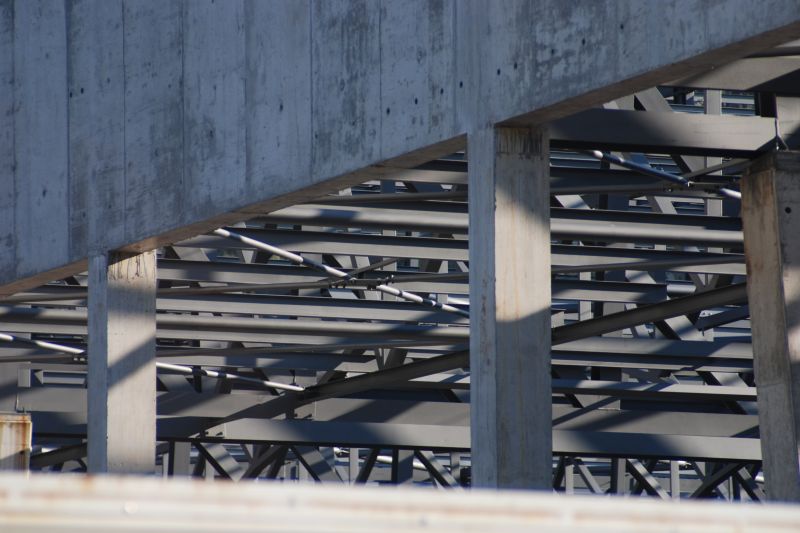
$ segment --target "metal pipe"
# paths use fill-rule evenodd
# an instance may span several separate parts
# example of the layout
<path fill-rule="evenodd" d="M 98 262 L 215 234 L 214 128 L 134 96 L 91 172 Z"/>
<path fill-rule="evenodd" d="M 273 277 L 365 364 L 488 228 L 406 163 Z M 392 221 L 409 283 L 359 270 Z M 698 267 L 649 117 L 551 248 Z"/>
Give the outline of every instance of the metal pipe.
<path fill-rule="evenodd" d="M 593 157 L 599 160 L 608 162 L 658 178 L 671 182 L 686 188 L 691 188 L 694 183 L 680 176 L 656 169 L 649 165 L 644 165 L 627 160 L 621 157 L 599 151 L 598 149 L 587 152 Z"/>
<path fill-rule="evenodd" d="M 550 208 L 550 235 L 557 240 L 593 240 L 617 242 L 645 242 L 671 244 L 738 245 L 742 243 L 741 222 L 732 217 L 688 215 L 560 208 Z M 281 209 L 258 219 L 273 224 L 308 224 L 338 227 L 353 227 L 377 229 L 397 229 L 452 234 L 468 234 L 468 217 L 465 206 L 411 205 L 386 208 L 358 208 L 348 205 L 305 204 Z M 458 246 L 466 247 L 466 240 L 433 237 L 377 236 L 350 233 L 300 232 L 289 230 L 265 230 L 248 228 L 239 231 L 246 236 L 287 248 L 294 244 L 314 242 L 314 251 L 324 253 L 348 253 L 348 247 L 356 255 L 369 255 L 375 252 L 364 250 L 372 243 L 384 245 L 385 254 L 395 257 L 410 257 L 411 249 L 420 245 L 425 248 L 413 253 L 429 254 L 439 247 L 446 248 L 451 259 Z M 206 237 L 197 237 L 188 241 L 184 245 L 202 247 L 220 247 L 213 240 Z M 414 258 L 445 258 L 428 255 L 413 255 Z M 300 251 L 312 251 L 306 247 Z"/>
<path fill-rule="evenodd" d="M 169 350 L 158 350 L 158 357 L 179 357 L 217 355 L 221 353 L 232 356 L 247 355 L 259 356 L 264 355 L 287 355 L 302 352 L 307 352 L 313 354 L 323 354 L 342 357 L 342 354 L 334 353 L 326 353 L 335 350 L 346 350 L 350 351 L 375 349 L 376 342 L 364 342 L 345 341 L 336 343 L 314 344 L 302 344 L 278 346 L 266 346 L 239 348 L 193 348 L 189 347 Z M 425 340 L 400 340 L 382 341 L 378 347 L 393 348 L 404 348 L 442 346 L 442 341 L 437 339 Z M 458 344 L 453 347 L 454 351 L 466 349 L 466 345 Z M 373 358 L 365 354 L 363 358 Z"/>
<path fill-rule="evenodd" d="M 205 376 L 220 379 L 227 379 L 257 383 L 272 388 L 297 392 L 302 392 L 306 388 L 299 386 L 286 384 L 223 372 L 221 372 L 188 366 L 160 362 L 156 362 L 156 368 L 164 370 L 170 370 L 186 374 L 201 374 Z M 0 333 L 0 341 L 7 342 L 15 342 L 32 345 L 41 348 L 53 351 L 69 354 L 75 356 L 86 356 L 86 350 L 49 342 L 26 339 L 19 338 L 5 333 Z"/>
<path fill-rule="evenodd" d="M 412 202 L 434 200 L 466 200 L 467 196 L 467 191 L 444 191 L 440 192 L 418 193 L 373 193 L 344 196 L 323 196 L 302 203 L 307 204 L 326 203 L 339 204 L 357 204 L 366 202 L 373 203 L 393 203 Z"/>
<path fill-rule="evenodd" d="M 301 386 L 286 384 L 244 376 L 195 367 L 174 364 L 170 363 L 156 362 L 157 368 L 164 370 L 170 370 L 185 374 L 200 374 L 208 377 L 220 379 L 228 379 L 261 384 L 273 388 L 297 392 L 301 392 L 306 389 Z"/>
<path fill-rule="evenodd" d="M 314 289 L 337 288 L 370 289 L 380 285 L 429 281 L 434 282 L 467 280 L 468 273 L 427 273 L 425 274 L 392 274 L 384 277 L 374 278 L 339 278 L 335 280 L 323 280 L 303 282 L 272 283 L 260 284 L 244 284 L 208 287 L 168 288 L 158 290 L 157 294 L 161 296 L 217 294 L 265 290 Z M 57 298 L 38 297 L 40 301 L 46 301 L 73 298 L 68 296 L 55 297 Z M 23 302 L 36 301 L 33 299 L 18 299 Z M 6 303 L 10 300 L 0 300 L 0 303 Z"/>
<path fill-rule="evenodd" d="M 692 256 L 674 259 L 649 260 L 645 259 L 628 261 L 577 265 L 552 265 L 552 273 L 567 273 L 624 270 L 667 270 L 684 267 L 710 265 L 740 264 L 744 262 L 743 255 L 710 255 L 695 252 Z M 241 283 L 206 287 L 189 287 L 161 288 L 157 290 L 157 296 L 200 295 L 234 293 L 268 290 L 310 289 L 331 288 L 332 282 L 324 279 L 297 282 L 250 284 Z M 368 278 L 353 278 L 336 282 L 337 287 L 345 286 L 349 288 L 368 288 L 375 284 L 393 284 L 427 282 L 467 281 L 468 277 L 466 272 L 452 273 L 396 273 L 388 277 Z M 87 296 L 87 290 L 76 288 L 62 295 L 61 290 L 49 292 L 39 290 L 28 293 L 19 293 L 0 300 L 0 305 L 19 303 L 52 302 L 74 300 L 84 300 Z M 554 263 L 558 262 L 567 247 L 561 246 L 553 246 Z M 462 305 L 451 298 L 448 302 L 457 305 Z M 575 247 L 578 251 L 582 247 Z"/>
<path fill-rule="evenodd" d="M 734 199 L 741 200 L 742 198 L 741 192 L 731 189 L 724 187 L 722 187 L 717 190 L 723 195 Z"/>
<path fill-rule="evenodd" d="M 203 316 L 167 313 L 157 313 L 156 320 L 160 338 L 196 338 L 224 340 L 235 335 L 268 336 L 272 334 L 311 337 L 317 336 L 370 338 L 373 344 L 379 343 L 379 339 L 426 339 L 437 340 L 442 344 L 460 343 L 467 338 L 469 328 L 462 326 L 435 326 L 381 322 L 354 322 L 299 320 L 224 316 Z M 0 323 L 13 324 L 11 330 L 21 332 L 40 332 L 53 331 L 44 328 L 53 328 L 64 334 L 85 335 L 87 331 L 86 324 L 87 316 L 85 310 L 25 309 L 0 307 Z M 191 334 L 199 331 L 198 335 Z"/>
<path fill-rule="evenodd" d="M 0 333 L 0 341 L 7 342 L 15 342 L 34 346 L 48 350 L 55 351 L 72 355 L 81 355 L 85 353 L 85 351 L 81 349 L 71 347 L 43 341 L 20 338 L 9 334 Z"/>
<path fill-rule="evenodd" d="M 588 153 L 599 160 L 615 164 L 648 175 L 674 183 L 682 187 L 689 188 L 696 186 L 696 183 L 682 176 L 677 175 L 654 168 L 649 165 L 645 165 L 630 161 L 615 155 L 602 152 L 598 150 L 593 150 Z M 716 190 L 721 194 L 730 198 L 741 200 L 741 192 L 725 187 L 720 187 Z"/>
<path fill-rule="evenodd" d="M 351 279 L 350 275 L 337 269 L 260 241 L 221 228 L 213 231 L 216 235 L 232 239 L 288 260 L 296 264 L 306 266 L 324 272 L 330 276 L 345 280 Z M 458 314 L 468 318 L 469 313 L 459 308 L 427 298 L 383 284 L 379 284 L 371 288 L 390 295 L 427 306 Z"/>

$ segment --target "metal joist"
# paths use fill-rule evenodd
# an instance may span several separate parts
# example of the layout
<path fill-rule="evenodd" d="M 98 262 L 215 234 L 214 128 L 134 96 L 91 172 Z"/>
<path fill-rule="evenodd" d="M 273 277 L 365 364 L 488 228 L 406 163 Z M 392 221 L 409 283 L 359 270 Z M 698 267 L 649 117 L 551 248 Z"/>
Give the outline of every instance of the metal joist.
<path fill-rule="evenodd" d="M 753 157 L 759 152 L 774 148 L 775 122 L 769 118 L 756 116 L 744 117 L 717 115 L 650 113 L 638 111 L 601 109 L 587 109 L 569 117 L 558 120 L 551 125 L 551 141 L 554 147 L 572 149 L 595 149 L 599 141 L 606 149 L 632 152 L 671 153 L 697 155 L 716 155 L 734 157 Z"/>
<path fill-rule="evenodd" d="M 661 214 L 615 211 L 551 208 L 551 235 L 556 240 L 591 240 L 667 243 L 703 243 L 729 245 L 740 245 L 742 241 L 741 222 L 738 218 Z M 308 204 L 290 207 L 266 215 L 261 221 L 274 224 L 298 224 L 377 229 L 393 229 L 447 233 L 467 233 L 466 205 L 440 202 L 426 205 L 394 207 L 384 206 L 379 207 Z M 268 230 L 249 229 L 242 232 L 253 238 L 270 242 L 290 238 L 283 233 L 273 233 Z M 210 247 L 224 247 L 218 241 L 216 245 L 205 243 Z M 335 233 L 333 239 L 342 238 Z M 286 240 L 279 245 L 286 247 Z"/>

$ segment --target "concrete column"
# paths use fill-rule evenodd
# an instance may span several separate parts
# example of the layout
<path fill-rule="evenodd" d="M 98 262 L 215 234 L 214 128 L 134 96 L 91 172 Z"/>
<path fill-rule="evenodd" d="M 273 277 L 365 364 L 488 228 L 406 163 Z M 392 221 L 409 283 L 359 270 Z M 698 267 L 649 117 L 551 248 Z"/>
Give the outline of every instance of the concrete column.
<path fill-rule="evenodd" d="M 28 470 L 32 443 L 32 423 L 30 414 L 10 413 L 0 412 L 0 470 Z"/>
<path fill-rule="evenodd" d="M 155 314 L 156 262 L 155 252 L 136 254 L 114 253 L 93 255 L 89 262 L 88 415 L 88 467 L 90 472 L 153 473 L 155 466 L 155 431 L 156 427 Z"/>
<path fill-rule="evenodd" d="M 470 327 L 472 483 L 474 487 L 550 489 L 552 474 L 551 384 L 550 373 L 550 312 L 549 151 L 547 130 L 538 128 L 496 128 L 476 131 L 469 135 L 469 189 Z"/>
<path fill-rule="evenodd" d="M 800 152 L 776 152 L 763 157 L 754 164 L 742 182 L 742 211 L 748 279 L 748 294 L 753 340 L 755 378 L 758 389 L 759 419 L 766 493 L 770 500 L 800 501 L 800 479 L 798 465 L 800 414 L 800 242 L 798 230 L 800 226 Z"/>

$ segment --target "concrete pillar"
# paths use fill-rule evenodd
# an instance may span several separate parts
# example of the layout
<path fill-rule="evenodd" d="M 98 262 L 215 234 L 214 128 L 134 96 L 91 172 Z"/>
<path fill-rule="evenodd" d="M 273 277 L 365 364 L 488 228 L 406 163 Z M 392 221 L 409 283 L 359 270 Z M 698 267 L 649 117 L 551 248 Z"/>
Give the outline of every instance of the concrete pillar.
<path fill-rule="evenodd" d="M 30 414 L 10 413 L 0 412 L 0 470 L 28 470 L 30 461 L 32 438 L 32 423 Z"/>
<path fill-rule="evenodd" d="M 550 312 L 549 151 L 547 130 L 539 128 L 497 128 L 477 131 L 469 135 L 469 186 L 470 330 L 472 485 L 476 487 L 550 489 L 552 474 L 551 382 L 550 373 Z"/>
<path fill-rule="evenodd" d="M 155 315 L 156 261 L 154 252 L 135 254 L 113 252 L 93 255 L 89 262 L 88 415 L 88 468 L 90 472 L 153 473 L 155 468 L 155 434 L 156 424 Z"/>
<path fill-rule="evenodd" d="M 798 459 L 800 430 L 800 242 L 798 230 L 800 226 L 800 152 L 776 152 L 763 157 L 754 164 L 742 182 L 742 211 L 748 279 L 748 294 L 753 340 L 755 378 L 758 389 L 759 419 L 766 493 L 770 500 L 800 501 L 800 482 Z"/>

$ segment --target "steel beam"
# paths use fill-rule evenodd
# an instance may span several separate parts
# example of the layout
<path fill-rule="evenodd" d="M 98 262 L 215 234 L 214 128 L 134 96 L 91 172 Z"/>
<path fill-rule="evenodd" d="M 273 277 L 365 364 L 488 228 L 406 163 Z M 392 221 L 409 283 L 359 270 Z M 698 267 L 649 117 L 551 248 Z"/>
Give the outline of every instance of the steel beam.
<path fill-rule="evenodd" d="M 553 345 L 620 330 L 637 325 L 700 311 L 706 309 L 728 305 L 744 303 L 747 297 L 745 284 L 737 284 L 689 296 L 674 299 L 660 303 L 620 312 L 589 320 L 558 327 L 553 330 Z"/>
<path fill-rule="evenodd" d="M 774 121 L 768 118 L 718 115 L 651 113 L 623 110 L 589 109 L 554 122 L 552 126 L 552 143 L 554 147 L 573 149 L 597 149 L 598 141 L 607 149 L 631 152 L 729 156 L 750 158 L 774 146 L 775 130 Z"/>
<path fill-rule="evenodd" d="M 616 211 L 556 208 L 550 208 L 550 228 L 554 238 L 562 240 L 592 240 L 673 243 L 714 243 L 731 245 L 742 244 L 741 220 L 731 217 L 694 216 Z M 263 222 L 275 224 L 317 224 L 336 227 L 354 227 L 374 229 L 401 229 L 409 231 L 425 231 L 463 234 L 467 232 L 467 215 L 463 204 L 438 203 L 429 206 L 375 207 L 309 204 L 290 207 L 272 213 L 262 218 Z M 290 231 L 247 229 L 238 231 L 251 238 L 273 243 L 279 241 L 282 247 L 307 247 L 312 234 L 294 234 L 294 243 Z M 332 242 L 341 242 L 349 238 L 353 246 L 351 253 L 358 253 L 360 240 L 351 234 L 329 234 Z M 198 237 L 189 241 L 192 245 L 225 248 L 225 244 L 210 237 Z M 411 242 L 406 237 L 381 240 L 385 244 Z M 427 241 L 431 244 L 436 243 L 436 239 Z"/>
<path fill-rule="evenodd" d="M 664 85 L 686 88 L 715 89 L 741 91 L 749 91 L 786 94 L 800 94 L 798 87 L 800 83 L 800 56 L 795 55 L 770 57 L 753 57 L 740 59 L 724 65 L 717 66 L 712 70 L 669 82 Z"/>

